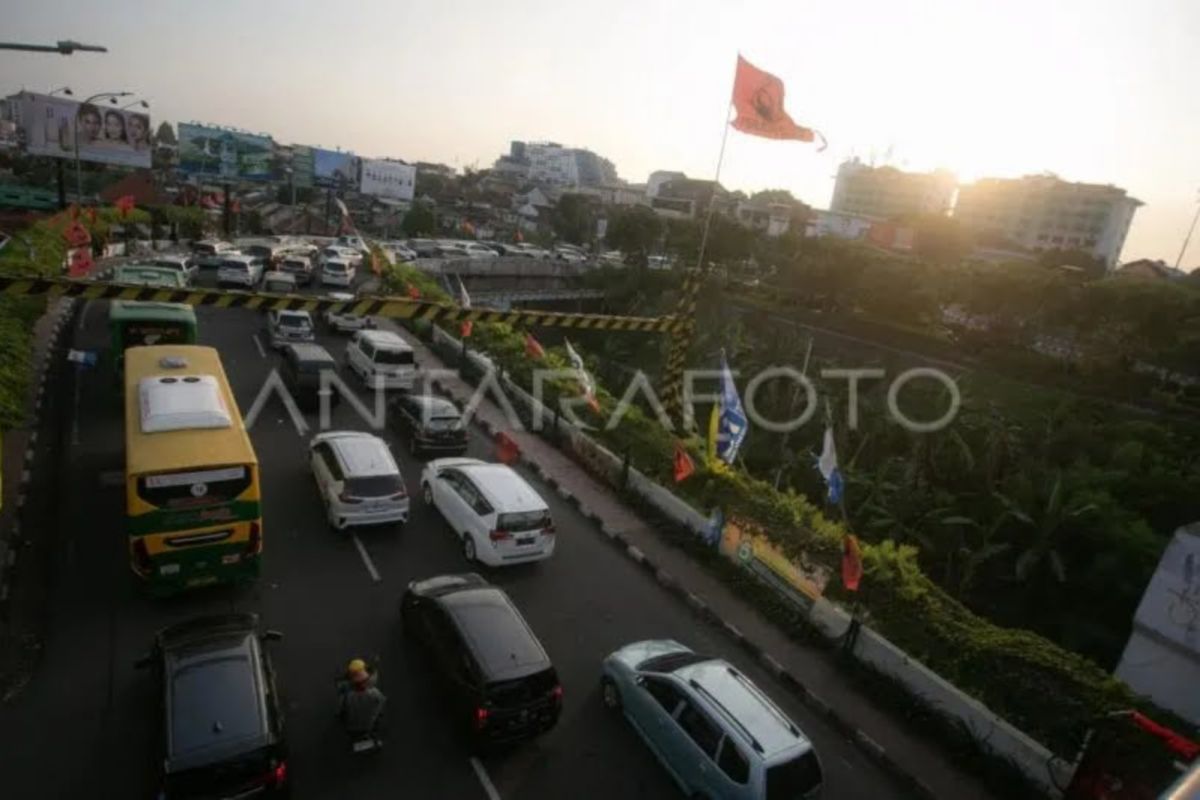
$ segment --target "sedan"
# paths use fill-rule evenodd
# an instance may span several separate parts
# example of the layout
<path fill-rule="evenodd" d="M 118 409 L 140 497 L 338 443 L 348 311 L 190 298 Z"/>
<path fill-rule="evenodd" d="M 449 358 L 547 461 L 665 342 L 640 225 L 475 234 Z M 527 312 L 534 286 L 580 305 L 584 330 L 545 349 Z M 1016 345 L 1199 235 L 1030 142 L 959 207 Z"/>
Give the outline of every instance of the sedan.
<path fill-rule="evenodd" d="M 392 425 L 408 442 L 410 450 L 414 455 L 433 453 L 448 455 L 461 455 L 467 451 L 467 435 L 462 418 L 456 406 L 448 400 L 434 396 L 403 394 L 394 401 L 389 418 Z"/>
<path fill-rule="evenodd" d="M 340 333 L 352 333 L 358 330 L 371 329 L 375 327 L 375 322 L 372 317 L 355 313 L 351 311 L 338 311 L 330 310 L 325 312 L 324 319 L 330 330 Z M 328 295 L 329 299 L 346 302 L 351 302 L 357 299 L 355 295 L 342 292 L 335 292 Z"/>

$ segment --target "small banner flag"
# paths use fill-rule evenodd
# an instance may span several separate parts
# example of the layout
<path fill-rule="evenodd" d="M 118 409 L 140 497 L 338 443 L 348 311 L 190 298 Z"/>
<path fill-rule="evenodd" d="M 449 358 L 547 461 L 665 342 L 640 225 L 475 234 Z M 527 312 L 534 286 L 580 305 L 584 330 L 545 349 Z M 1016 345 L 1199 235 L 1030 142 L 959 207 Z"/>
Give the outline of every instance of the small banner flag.
<path fill-rule="evenodd" d="M 540 359 L 544 359 L 545 355 L 545 351 L 542 345 L 530 333 L 526 333 L 524 344 L 526 354 L 531 358 Z"/>
<path fill-rule="evenodd" d="M 695 466 L 690 456 L 680 442 L 675 442 L 674 457 L 674 481 L 677 483 L 684 481 L 695 472 Z"/>
<path fill-rule="evenodd" d="M 851 534 L 846 534 L 843 543 L 843 554 L 841 568 L 844 587 L 849 591 L 857 591 L 863 574 L 863 568 L 861 550 L 856 537 Z"/>
<path fill-rule="evenodd" d="M 592 410 L 599 413 L 600 407 L 596 397 L 594 383 L 586 370 L 584 362 L 578 353 L 573 349 L 568 340 L 564 339 L 564 343 L 570 360 L 576 371 L 584 392 L 585 399 Z"/>
<path fill-rule="evenodd" d="M 827 426 L 824 435 L 823 450 L 817 461 L 817 467 L 825 481 L 828 489 L 827 499 L 829 503 L 835 505 L 841 502 L 844 486 L 843 479 L 839 469 L 833 431 L 831 426 Z"/>
<path fill-rule="evenodd" d="M 114 205 L 120 213 L 123 219 L 128 217 L 129 212 L 133 210 L 135 206 L 135 198 L 131 195 L 124 195 L 115 200 Z"/>
<path fill-rule="evenodd" d="M 739 55 L 737 65 L 732 99 L 737 115 L 732 124 L 735 129 L 748 134 L 772 139 L 811 142 L 819 136 L 822 151 L 826 145 L 824 137 L 818 132 L 795 123 L 784 108 L 784 84 L 777 76 L 759 69 Z"/>
<path fill-rule="evenodd" d="M 94 226 L 97 222 L 97 212 L 95 207 L 87 207 L 86 213 L 89 223 Z"/>
<path fill-rule="evenodd" d="M 734 380 L 723 351 L 721 357 L 721 386 L 719 399 L 710 418 L 709 443 L 709 464 L 719 469 L 723 466 L 732 466 L 748 432 L 748 420 L 743 410 Z"/>
<path fill-rule="evenodd" d="M 68 273 L 68 277 L 75 278 L 86 277 L 94 265 L 90 247 L 84 247 L 73 249 L 70 254 Z"/>
<path fill-rule="evenodd" d="M 464 309 L 471 309 L 471 299 L 460 276 L 456 276 L 459 290 L 459 304 Z M 460 325 L 460 333 L 462 338 L 466 338 L 470 337 L 473 330 L 473 324 L 472 320 L 463 320 Z"/>
<path fill-rule="evenodd" d="M 1193 761 L 1200 753 L 1200 745 L 1175 731 L 1154 721 L 1137 711 L 1133 711 L 1129 713 L 1133 722 L 1143 730 L 1160 739 L 1174 752 L 1182 758 L 1189 762 Z"/>
<path fill-rule="evenodd" d="M 524 243 L 524 237 L 522 231 L 518 227 L 514 233 L 513 239 L 515 243 Z"/>

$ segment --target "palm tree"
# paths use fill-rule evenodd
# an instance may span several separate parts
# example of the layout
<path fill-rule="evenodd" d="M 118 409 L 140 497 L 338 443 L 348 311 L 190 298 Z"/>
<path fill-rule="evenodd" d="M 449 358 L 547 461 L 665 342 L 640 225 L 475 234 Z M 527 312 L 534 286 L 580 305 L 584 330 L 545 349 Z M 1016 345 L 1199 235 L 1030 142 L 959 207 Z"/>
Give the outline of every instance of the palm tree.
<path fill-rule="evenodd" d="M 1043 568 L 1047 566 L 1060 584 L 1066 580 L 1066 569 L 1059 549 L 1067 521 L 1086 515 L 1097 508 L 1094 504 L 1068 504 L 1063 501 L 1062 478 L 1061 472 L 1056 475 L 1045 504 L 1031 513 L 1022 510 L 1010 499 L 999 493 L 995 495 L 1005 506 L 1010 515 L 1033 531 L 1033 539 L 1019 554 L 1015 563 L 1015 576 L 1018 582 L 1026 582 Z"/>

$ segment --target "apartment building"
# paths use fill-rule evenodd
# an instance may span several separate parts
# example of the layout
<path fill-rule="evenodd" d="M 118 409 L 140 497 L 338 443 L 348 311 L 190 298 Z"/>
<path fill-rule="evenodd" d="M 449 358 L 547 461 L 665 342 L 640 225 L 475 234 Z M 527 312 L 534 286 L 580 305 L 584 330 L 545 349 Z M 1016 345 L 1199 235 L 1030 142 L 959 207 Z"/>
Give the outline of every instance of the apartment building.
<path fill-rule="evenodd" d="M 945 214 L 950 210 L 956 187 L 956 179 L 952 172 L 942 170 L 926 173 L 906 172 L 890 166 L 876 167 L 864 164 L 857 159 L 850 159 L 839 166 L 830 208 L 831 212 L 882 220 L 903 216 L 921 214 Z"/>

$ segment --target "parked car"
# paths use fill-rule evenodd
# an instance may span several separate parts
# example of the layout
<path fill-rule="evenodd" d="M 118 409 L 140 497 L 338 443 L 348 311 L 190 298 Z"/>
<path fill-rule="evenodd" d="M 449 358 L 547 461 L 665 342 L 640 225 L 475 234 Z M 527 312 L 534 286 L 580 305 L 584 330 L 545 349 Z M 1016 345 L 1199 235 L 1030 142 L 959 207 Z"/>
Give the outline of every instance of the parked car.
<path fill-rule="evenodd" d="M 605 706 L 623 713 L 687 796 L 749 800 L 817 798 L 822 784 L 822 768 L 810 739 L 745 675 L 726 661 L 698 654 L 671 639 L 631 643 L 604 658 L 600 691 Z"/>
<path fill-rule="evenodd" d="M 441 256 L 441 250 L 438 242 L 430 239 L 410 239 L 408 243 L 410 248 L 421 258 L 436 258 Z"/>
<path fill-rule="evenodd" d="M 234 285 L 246 288 L 253 288 L 258 285 L 264 274 L 264 262 L 259 258 L 241 254 L 227 256 L 222 262 L 218 270 L 218 285 Z"/>
<path fill-rule="evenodd" d="M 331 309 L 325 312 L 324 319 L 330 330 L 340 333 L 351 333 L 358 330 L 370 329 L 375 327 L 375 322 L 372 317 L 355 313 L 351 311 L 335 311 Z M 355 294 L 337 292 L 328 294 L 329 299 L 345 302 L 353 302 L 356 298 Z"/>
<path fill-rule="evenodd" d="M 414 261 L 418 258 L 418 254 L 412 249 L 407 246 L 400 244 L 394 244 L 389 246 L 395 260 L 401 262 L 410 262 Z"/>
<path fill-rule="evenodd" d="M 355 274 L 355 268 L 349 261 L 330 259 L 323 263 L 321 271 L 321 284 L 348 287 L 353 285 Z"/>
<path fill-rule="evenodd" d="M 229 242 L 210 240 L 193 243 L 192 250 L 192 256 L 197 266 L 201 268 L 216 268 L 220 266 L 226 256 L 236 252 L 234 246 Z"/>
<path fill-rule="evenodd" d="M 467 451 L 468 439 L 465 424 L 457 407 L 448 400 L 430 395 L 402 395 L 393 402 L 389 416 L 393 428 L 407 440 L 410 451 L 415 455 L 434 453 L 445 455 L 462 455 Z"/>
<path fill-rule="evenodd" d="M 278 270 L 290 274 L 298 285 L 307 286 L 312 283 L 314 269 L 310 257 L 296 252 L 285 253 L 279 260 Z"/>
<path fill-rule="evenodd" d="M 492 567 L 543 560 L 553 555 L 557 537 L 548 506 L 532 487 L 516 472 L 507 465 L 488 463 L 472 458 L 443 458 L 430 461 L 421 473 L 421 486 L 424 502 L 435 507 L 447 522 L 452 532 L 461 542 L 464 555 L 469 563 L 477 561 Z"/>
<path fill-rule="evenodd" d="M 320 259 L 322 266 L 331 261 L 338 261 L 350 264 L 355 267 L 361 266 L 363 259 L 362 254 L 357 251 L 342 247 L 330 246 L 323 248 L 320 252 Z"/>
<path fill-rule="evenodd" d="M 522 255 L 536 259 L 545 260 L 552 258 L 551 252 L 528 243 L 522 243 L 517 246 Z"/>
<path fill-rule="evenodd" d="M 356 373 L 368 387 L 409 391 L 415 385 L 416 367 L 413 349 L 401 338 L 391 331 L 359 330 L 354 333 L 347 349 L 346 359 L 348 368 Z"/>
<path fill-rule="evenodd" d="M 600 261 L 605 264 L 619 267 L 625 265 L 625 256 L 621 251 L 617 250 L 604 252 L 600 257 Z"/>
<path fill-rule="evenodd" d="M 553 256 L 557 260 L 564 261 L 570 263 L 580 263 L 586 261 L 587 255 L 576 249 L 560 246 L 555 248 Z"/>
<path fill-rule="evenodd" d="M 471 258 L 466 249 L 466 242 L 455 240 L 440 240 L 438 243 L 441 257 L 454 259 Z"/>
<path fill-rule="evenodd" d="M 148 265 L 180 271 L 183 276 L 187 285 L 193 284 L 199 269 L 193 258 L 185 254 L 156 254 L 153 258 L 146 262 Z"/>
<path fill-rule="evenodd" d="M 452 722 L 473 750 L 498 743 L 529 739 L 553 728 L 561 713 L 564 693 L 553 664 L 535 634 L 506 593 L 475 574 L 442 575 L 410 583 L 400 602 L 403 633 L 424 648 L 449 705 Z"/>
<path fill-rule="evenodd" d="M 498 252 L 484 244 L 477 242 L 468 242 L 463 245 L 463 249 L 467 257 L 473 259 L 487 259 L 498 257 Z"/>
<path fill-rule="evenodd" d="M 329 377 L 336 375 L 336 363 L 333 357 L 325 348 L 313 343 L 289 343 L 282 346 L 283 359 L 280 373 L 285 386 L 299 407 L 304 410 L 314 410 L 319 408 L 322 390 L 328 392 L 331 409 L 340 402 L 340 394 L 333 390 Z M 322 373 L 330 373 L 323 381 Z"/>
<path fill-rule="evenodd" d="M 272 662 L 264 643 L 283 638 L 277 631 L 262 631 L 254 614 L 228 614 L 193 618 L 165 628 L 155 636 L 152 651 L 137 662 L 139 667 L 153 668 L 159 689 L 155 692 L 162 721 L 159 758 L 160 772 L 158 798 L 256 797 L 262 794 L 285 795 L 290 791 L 283 712 Z"/>
<path fill-rule="evenodd" d="M 353 250 L 363 255 L 367 254 L 369 250 L 365 242 L 360 236 L 352 235 L 342 235 L 337 238 L 334 243 L 337 247 Z"/>
<path fill-rule="evenodd" d="M 296 281 L 292 274 L 279 271 L 268 271 L 263 275 L 262 286 L 263 290 L 267 292 L 286 294 L 295 293 L 297 289 Z"/>
<path fill-rule="evenodd" d="M 314 436 L 309 447 L 311 467 L 325 506 L 330 526 L 342 531 L 350 526 L 407 522 L 409 514 L 409 498 L 400 470 L 386 443 L 375 435 L 356 431 L 327 431 Z"/>
<path fill-rule="evenodd" d="M 300 310 L 273 310 L 268 312 L 268 320 L 267 324 L 270 344 L 273 348 L 279 348 L 290 342 L 312 342 L 316 338 L 311 317 L 308 311 Z"/>

